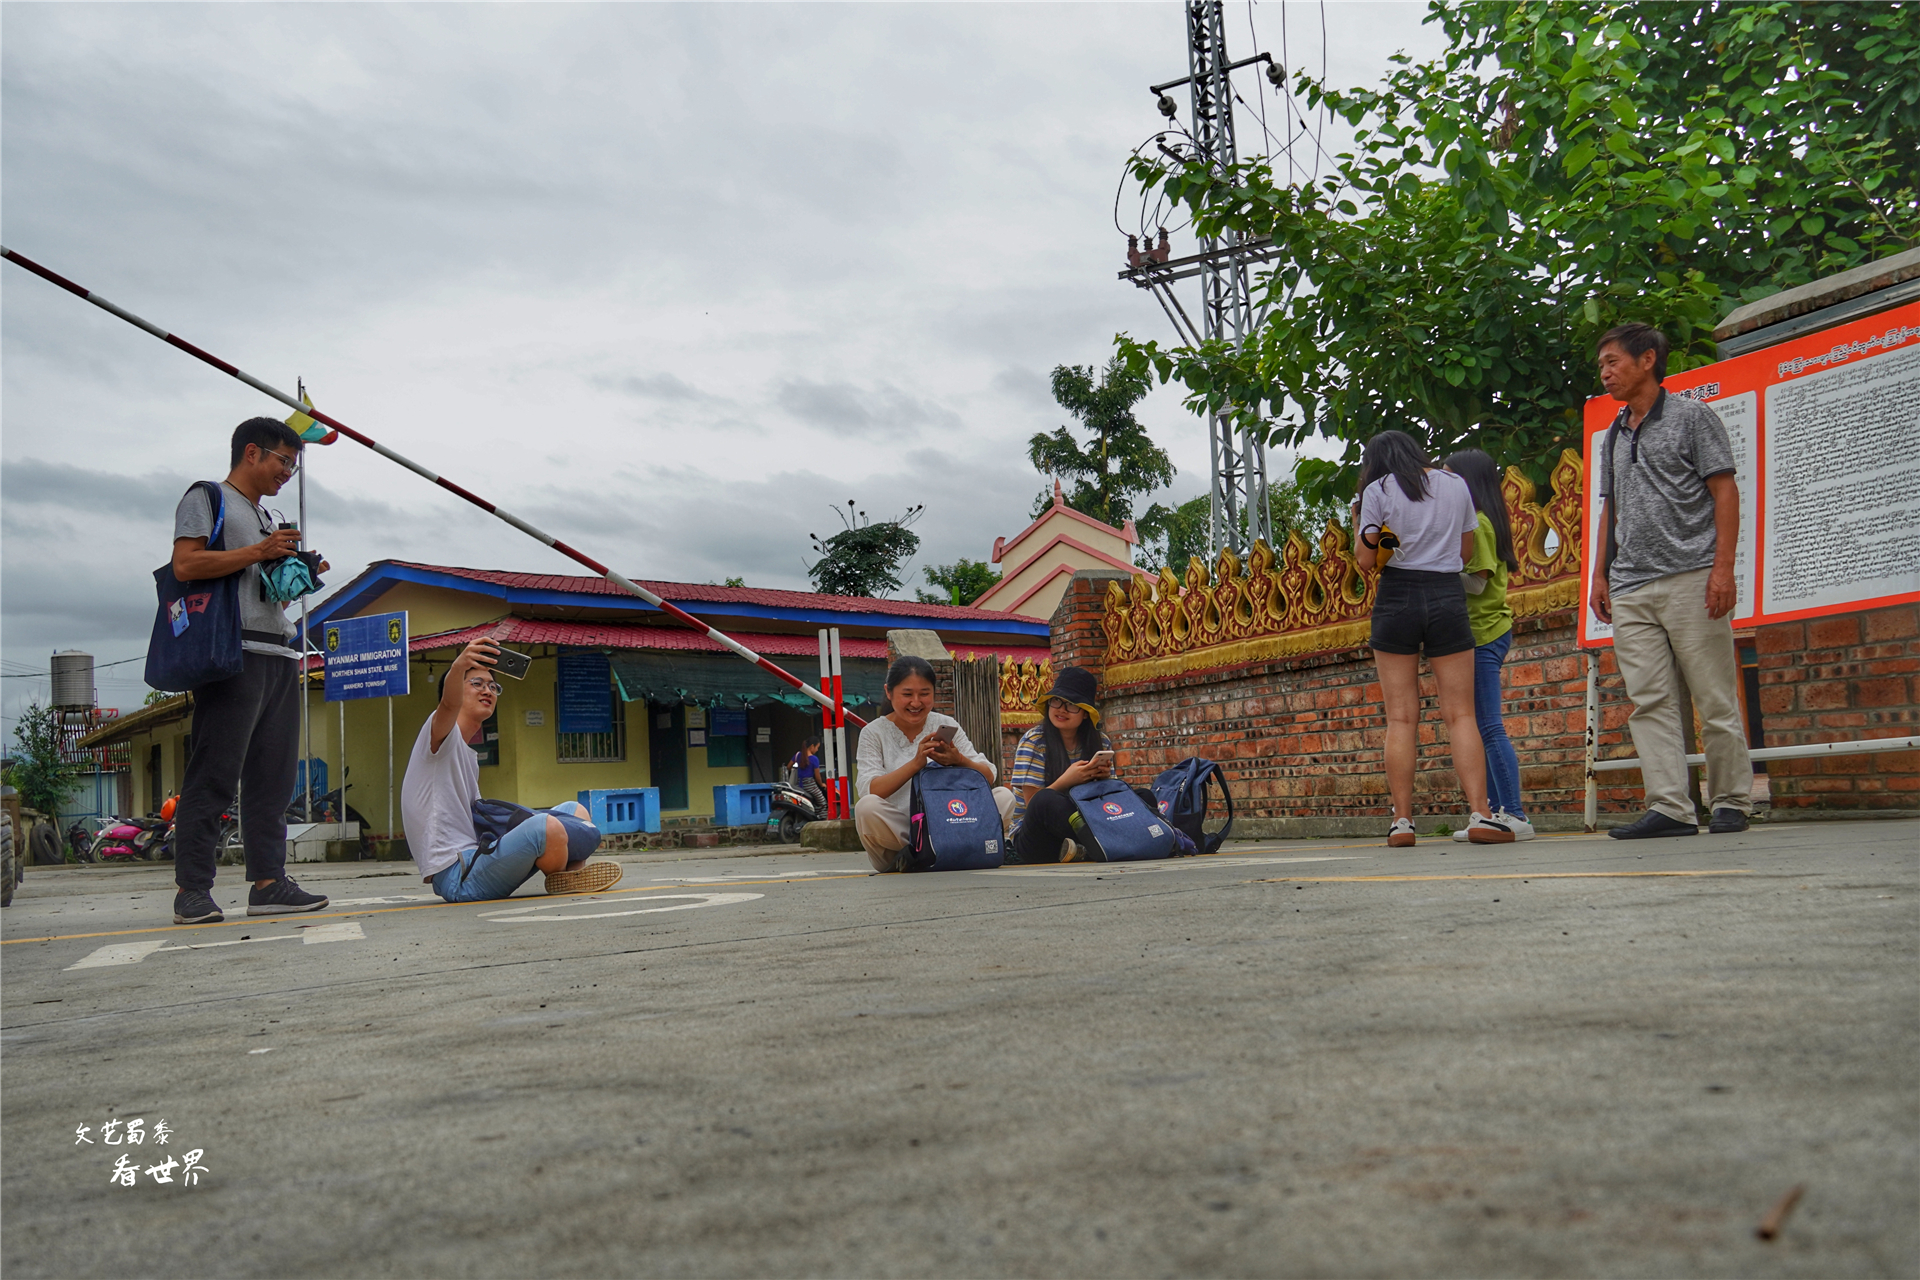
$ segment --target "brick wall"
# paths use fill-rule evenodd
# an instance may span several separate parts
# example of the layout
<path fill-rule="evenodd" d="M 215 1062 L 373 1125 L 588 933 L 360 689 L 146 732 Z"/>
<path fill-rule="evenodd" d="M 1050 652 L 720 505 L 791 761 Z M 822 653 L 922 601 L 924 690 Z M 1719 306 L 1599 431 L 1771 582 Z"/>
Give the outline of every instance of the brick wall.
<path fill-rule="evenodd" d="M 1369 648 L 1359 647 L 1103 689 L 1104 720 L 1128 777 L 1146 777 L 1189 755 L 1204 755 L 1226 767 L 1239 811 L 1256 819 L 1377 819 L 1389 813 L 1383 764 L 1384 714 Z M 1901 607 L 1766 628 L 1757 633 L 1766 745 L 1920 734 L 1920 609 Z M 1516 746 L 1530 815 L 1578 815 L 1582 813 L 1586 659 L 1575 643 L 1574 613 L 1565 610 L 1519 621 L 1505 673 L 1507 728 Z M 1777 807 L 1856 810 L 1920 808 L 1920 752 L 1774 763 L 1770 769 Z M 1463 810 L 1431 678 L 1424 675 L 1415 798 L 1423 824 Z M 1053 617 L 1053 662 L 1103 670 L 1104 580 L 1074 581 Z M 1602 757 L 1630 754 L 1627 699 L 1610 649 L 1599 651 Z M 1618 818 L 1639 813 L 1643 803 L 1637 771 L 1601 773 L 1600 813 Z"/>
<path fill-rule="evenodd" d="M 1760 628 L 1754 636 L 1760 670 L 1761 704 L 1767 746 L 1779 746 L 1853 738 L 1886 738 L 1920 734 L 1920 607 L 1910 604 L 1776 625 Z M 1773 806 L 1782 810 L 1814 808 L 1848 810 L 1912 809 L 1920 806 L 1920 752 L 1889 752 L 1876 755 L 1775 761 L 1768 767 Z"/>

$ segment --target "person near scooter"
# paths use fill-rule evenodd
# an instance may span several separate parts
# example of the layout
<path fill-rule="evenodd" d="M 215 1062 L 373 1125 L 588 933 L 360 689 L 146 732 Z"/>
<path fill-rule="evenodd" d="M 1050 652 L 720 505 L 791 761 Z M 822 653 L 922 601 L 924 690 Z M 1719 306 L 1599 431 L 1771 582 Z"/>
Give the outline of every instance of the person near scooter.
<path fill-rule="evenodd" d="M 217 515 L 208 491 L 197 485 L 183 497 L 175 513 L 172 572 L 182 582 L 214 581 L 237 574 L 244 667 L 238 675 L 194 688 L 191 752 L 181 790 L 174 846 L 176 893 L 173 919 L 180 924 L 219 923 L 225 915 L 212 896 L 221 818 L 241 788 L 250 796 L 287 796 L 294 791 L 300 712 L 294 628 L 283 604 L 268 599 L 262 583 L 262 567 L 298 553 L 299 530 L 276 525 L 260 502 L 279 493 L 300 466 L 303 441 L 289 425 L 268 417 L 244 421 L 231 433 L 229 473 L 223 483 L 224 520 L 218 549 L 208 546 Z M 242 819 L 250 916 L 310 912 L 326 907 L 328 898 L 307 892 L 286 874 L 286 825 L 279 803 L 246 805 Z"/>
<path fill-rule="evenodd" d="M 608 889 L 621 878 L 621 866 L 610 860 L 587 860 L 602 839 L 586 808 L 573 800 L 529 815 L 484 849 L 476 828 L 473 809 L 480 799 L 478 756 L 467 744 L 478 740 L 502 690 L 492 675 L 500 648 L 489 638 L 468 643 L 442 679 L 439 701 L 416 737 L 402 785 L 401 809 L 410 852 L 424 880 L 446 902 L 478 902 L 509 897 L 537 871 L 544 873 L 547 894 L 587 893 Z"/>
<path fill-rule="evenodd" d="M 1017 744 L 1008 782 L 1016 798 L 1009 861 L 1024 863 L 1070 862 L 1098 859 L 1098 847 L 1090 838 L 1069 793 L 1072 787 L 1112 776 L 1114 755 L 1106 735 L 1099 729 L 1100 713 L 1095 676 L 1083 668 L 1067 665 L 1056 674 L 1053 685 L 1042 701 L 1044 720 L 1024 732 Z"/>
<path fill-rule="evenodd" d="M 813 804 L 817 813 L 824 814 L 827 810 L 827 797 L 819 780 L 822 763 L 819 754 L 822 744 L 822 737 L 815 735 L 809 738 L 791 760 L 789 766 L 793 776 L 793 785 L 803 792 Z"/>
<path fill-rule="evenodd" d="M 955 718 L 932 711 L 935 690 L 933 666 L 923 658 L 905 655 L 892 663 L 884 680 L 890 711 L 863 728 L 858 743 L 855 829 L 875 871 L 896 871 L 910 836 L 912 779 L 929 764 L 972 767 L 993 783 L 998 770 L 972 743 Z M 995 786 L 992 791 L 1004 831 L 1015 802 L 1011 789 Z"/>

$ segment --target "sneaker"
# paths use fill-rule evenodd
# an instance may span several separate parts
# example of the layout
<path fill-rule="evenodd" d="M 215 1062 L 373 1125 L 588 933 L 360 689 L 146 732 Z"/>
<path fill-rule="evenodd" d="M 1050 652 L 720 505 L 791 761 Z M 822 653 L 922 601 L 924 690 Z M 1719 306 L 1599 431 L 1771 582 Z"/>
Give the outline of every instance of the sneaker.
<path fill-rule="evenodd" d="M 248 916 L 312 912 L 328 906 L 329 898 L 304 891 L 291 877 L 283 876 L 264 888 L 252 887 L 249 894 Z"/>
<path fill-rule="evenodd" d="M 1516 841 L 1532 840 L 1536 834 L 1534 826 L 1522 816 L 1516 816 L 1502 809 L 1495 812 L 1494 820 L 1511 831 Z"/>
<path fill-rule="evenodd" d="M 1084 852 L 1081 847 L 1071 838 L 1063 840 L 1060 848 L 1058 860 L 1061 863 L 1069 863 L 1086 860 Z"/>
<path fill-rule="evenodd" d="M 1417 841 L 1416 829 L 1411 819 L 1396 818 L 1391 825 L 1387 841 L 1388 847 L 1413 847 Z"/>
<path fill-rule="evenodd" d="M 209 892 L 195 889 L 182 889 L 177 892 L 174 907 L 174 923 L 181 924 L 219 923 L 224 921 L 223 911 L 214 901 Z"/>
<path fill-rule="evenodd" d="M 1477 844 L 1507 843 L 1515 841 L 1515 833 L 1506 825 L 1504 817 L 1500 818 L 1487 817 L 1476 813 L 1472 815 L 1467 831 L 1468 841 Z"/>
<path fill-rule="evenodd" d="M 546 894 L 555 895 L 592 893 L 606 890 L 618 882 L 623 874 L 623 866 L 615 861 L 600 859 L 586 862 L 578 868 L 544 874 Z"/>
<path fill-rule="evenodd" d="M 1610 838 L 1625 839 L 1690 836 L 1699 834 L 1696 823 L 1678 821 L 1654 810 L 1650 810 L 1640 818 L 1630 824 L 1609 829 L 1607 833 Z"/>
<path fill-rule="evenodd" d="M 1456 829 L 1451 832 L 1451 841 L 1464 843 L 1469 841 L 1468 828 L 1473 819 L 1471 813 L 1464 822 Z"/>
<path fill-rule="evenodd" d="M 1713 810 L 1708 829 L 1709 833 L 1718 834 L 1735 833 L 1745 831 L 1749 828 L 1748 815 L 1738 809 L 1730 807 L 1721 807 Z"/>

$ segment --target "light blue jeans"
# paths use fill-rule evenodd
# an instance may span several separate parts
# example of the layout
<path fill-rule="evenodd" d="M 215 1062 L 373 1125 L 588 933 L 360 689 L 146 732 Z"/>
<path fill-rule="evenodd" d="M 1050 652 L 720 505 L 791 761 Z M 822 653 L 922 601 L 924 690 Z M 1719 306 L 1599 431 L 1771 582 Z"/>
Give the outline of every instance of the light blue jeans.
<path fill-rule="evenodd" d="M 1506 732 L 1503 715 L 1502 669 L 1512 643 L 1513 634 L 1510 630 L 1487 644 L 1476 646 L 1474 692 L 1475 714 L 1485 754 L 1489 802 L 1496 812 L 1503 809 L 1517 818 L 1525 818 L 1516 752 Z"/>
<path fill-rule="evenodd" d="M 549 817 L 557 819 L 566 830 L 569 867 L 585 860 L 600 843 L 600 831 L 590 823 L 587 808 L 571 800 L 544 811 L 538 811 L 508 832 L 492 850 L 482 855 L 477 848 L 463 852 L 458 862 L 438 872 L 430 881 L 434 892 L 448 902 L 477 902 L 508 898 L 535 873 L 537 860 L 545 851 Z"/>

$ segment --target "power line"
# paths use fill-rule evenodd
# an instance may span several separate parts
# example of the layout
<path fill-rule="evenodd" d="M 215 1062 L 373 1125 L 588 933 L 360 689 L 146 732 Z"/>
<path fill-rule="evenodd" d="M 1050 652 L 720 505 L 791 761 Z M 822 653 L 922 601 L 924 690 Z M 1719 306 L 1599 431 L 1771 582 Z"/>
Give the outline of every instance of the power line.
<path fill-rule="evenodd" d="M 42 678 L 52 675 L 52 671 L 32 671 L 28 672 L 6 673 L 0 674 L 0 678 Z M 106 663 L 100 663 L 93 665 L 95 671 L 145 660 L 145 654 L 137 657 Z"/>

